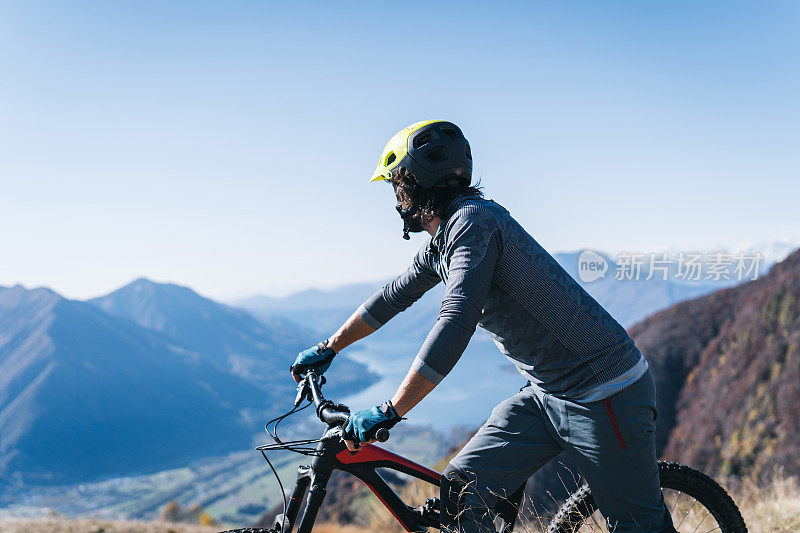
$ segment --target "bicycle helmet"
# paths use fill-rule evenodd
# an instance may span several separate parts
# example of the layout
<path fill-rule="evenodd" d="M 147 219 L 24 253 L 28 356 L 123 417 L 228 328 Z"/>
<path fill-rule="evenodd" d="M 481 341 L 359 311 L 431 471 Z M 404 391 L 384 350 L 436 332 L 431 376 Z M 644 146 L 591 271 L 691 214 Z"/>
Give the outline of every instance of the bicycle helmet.
<path fill-rule="evenodd" d="M 472 159 L 470 147 L 460 128 L 451 122 L 438 120 L 430 120 L 415 123 L 398 132 L 389 140 L 382 153 L 377 167 L 370 181 L 390 181 L 393 171 L 401 166 L 408 169 L 422 188 L 430 188 L 445 185 L 469 185 L 471 180 L 472 166 Z"/>

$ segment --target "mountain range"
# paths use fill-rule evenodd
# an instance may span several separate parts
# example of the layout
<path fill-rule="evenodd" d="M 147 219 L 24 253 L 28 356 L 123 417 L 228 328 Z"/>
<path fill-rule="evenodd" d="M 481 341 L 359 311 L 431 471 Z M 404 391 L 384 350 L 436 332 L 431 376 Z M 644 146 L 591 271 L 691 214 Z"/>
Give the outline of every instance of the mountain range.
<path fill-rule="evenodd" d="M 188 459 L 246 449 L 266 417 L 286 409 L 295 393 L 287 368 L 297 350 L 312 343 L 313 335 L 289 323 L 262 323 L 247 313 L 206 299 L 187 288 L 140 279 L 105 297 L 86 302 L 68 300 L 47 289 L 28 290 L 20 286 L 0 289 L 0 478 L 5 488 L 84 481 L 115 475 L 153 471 L 185 463 Z M 363 366 L 344 357 L 337 364 L 335 385 L 346 391 L 359 390 L 365 371 Z"/>
<path fill-rule="evenodd" d="M 275 318 L 265 321 L 259 321 L 247 312 L 208 299 L 186 287 L 168 283 L 157 283 L 141 278 L 107 295 L 87 301 L 112 316 L 133 322 L 146 329 L 157 331 L 167 338 L 198 354 L 208 363 L 260 385 L 266 385 L 272 376 L 286 373 L 291 355 L 314 338 L 310 331 L 290 322 Z M 284 388 L 292 388 L 290 380 Z"/>

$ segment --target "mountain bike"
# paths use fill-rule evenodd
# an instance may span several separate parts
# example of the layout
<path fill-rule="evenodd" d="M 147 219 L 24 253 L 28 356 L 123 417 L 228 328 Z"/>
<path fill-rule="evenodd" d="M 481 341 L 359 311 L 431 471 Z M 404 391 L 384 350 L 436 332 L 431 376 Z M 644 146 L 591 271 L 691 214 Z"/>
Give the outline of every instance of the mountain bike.
<path fill-rule="evenodd" d="M 275 442 L 258 447 L 275 475 L 284 496 L 282 513 L 275 518 L 273 526 L 267 529 L 251 528 L 230 530 L 226 533 L 291 533 L 296 524 L 298 533 L 311 532 L 327 491 L 326 486 L 334 470 L 341 470 L 361 480 L 375 495 L 407 532 L 427 532 L 429 528 L 440 528 L 440 504 L 437 498 L 428 499 L 421 505 L 414 507 L 405 503 L 376 470 L 380 468 L 394 470 L 435 486 L 440 486 L 441 474 L 373 444 L 362 444 L 357 452 L 349 452 L 342 440 L 342 427 L 347 421 L 350 412 L 347 407 L 324 398 L 321 389 L 325 379 L 311 372 L 299 383 L 293 409 L 267 423 L 266 429 Z M 722 487 L 703 473 L 684 465 L 659 461 L 659 470 L 663 493 L 675 527 L 680 532 L 705 533 L 715 531 L 726 533 L 747 533 L 746 525 L 735 503 Z M 546 529 L 546 533 L 610 532 L 599 512 L 588 485 L 584 485 L 571 495 L 553 517 Z M 278 425 L 285 418 L 312 405 L 316 408 L 317 417 L 327 425 L 320 439 L 282 441 L 278 435 Z M 288 450 L 312 457 L 311 465 L 298 467 L 296 483 L 288 500 L 279 477 L 266 452 L 273 450 Z M 497 517 L 496 523 L 501 533 L 512 533 L 524 491 L 524 484 L 508 498 L 500 500 L 494 511 Z M 388 429 L 380 429 L 376 434 L 376 441 L 385 442 L 390 437 Z M 297 519 L 305 502 L 305 507 L 298 524 Z"/>

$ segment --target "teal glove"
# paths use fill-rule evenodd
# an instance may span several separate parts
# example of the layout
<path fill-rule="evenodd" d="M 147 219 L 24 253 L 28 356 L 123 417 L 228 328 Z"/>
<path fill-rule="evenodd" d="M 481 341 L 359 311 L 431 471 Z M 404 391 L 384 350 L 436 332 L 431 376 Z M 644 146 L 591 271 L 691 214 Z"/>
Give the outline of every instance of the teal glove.
<path fill-rule="evenodd" d="M 388 401 L 379 406 L 366 410 L 359 411 L 350 415 L 343 431 L 342 438 L 357 443 L 366 443 L 375 438 L 375 433 L 382 428 L 391 428 L 403 419 L 396 412 L 390 401 Z"/>
<path fill-rule="evenodd" d="M 317 346 L 309 348 L 299 353 L 294 363 L 290 368 L 291 374 L 303 375 L 312 370 L 321 375 L 328 369 L 336 353 L 333 349 L 327 347 L 328 340 L 319 343 Z"/>

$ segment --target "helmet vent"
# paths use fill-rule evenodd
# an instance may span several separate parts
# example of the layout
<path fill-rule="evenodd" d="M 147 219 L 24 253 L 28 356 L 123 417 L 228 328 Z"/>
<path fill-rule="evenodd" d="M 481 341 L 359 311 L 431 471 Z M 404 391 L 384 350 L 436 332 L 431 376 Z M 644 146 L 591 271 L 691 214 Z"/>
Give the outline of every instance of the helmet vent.
<path fill-rule="evenodd" d="M 431 142 L 432 138 L 432 134 L 428 132 L 415 138 L 413 142 L 414 148 L 419 148 Z"/>
<path fill-rule="evenodd" d="M 472 161 L 471 149 L 469 144 L 466 144 L 466 156 L 468 159 L 468 160 Z"/>
<path fill-rule="evenodd" d="M 447 150 L 443 147 L 438 147 L 429 151 L 425 154 L 427 159 L 435 163 L 444 162 L 448 157 Z"/>
<path fill-rule="evenodd" d="M 455 139 L 456 137 L 456 132 L 453 128 L 445 127 L 443 129 L 442 127 L 442 132 L 451 139 Z"/>
<path fill-rule="evenodd" d="M 394 162 L 396 160 L 396 156 L 394 152 L 390 152 L 386 157 L 385 166 L 387 166 Z"/>

